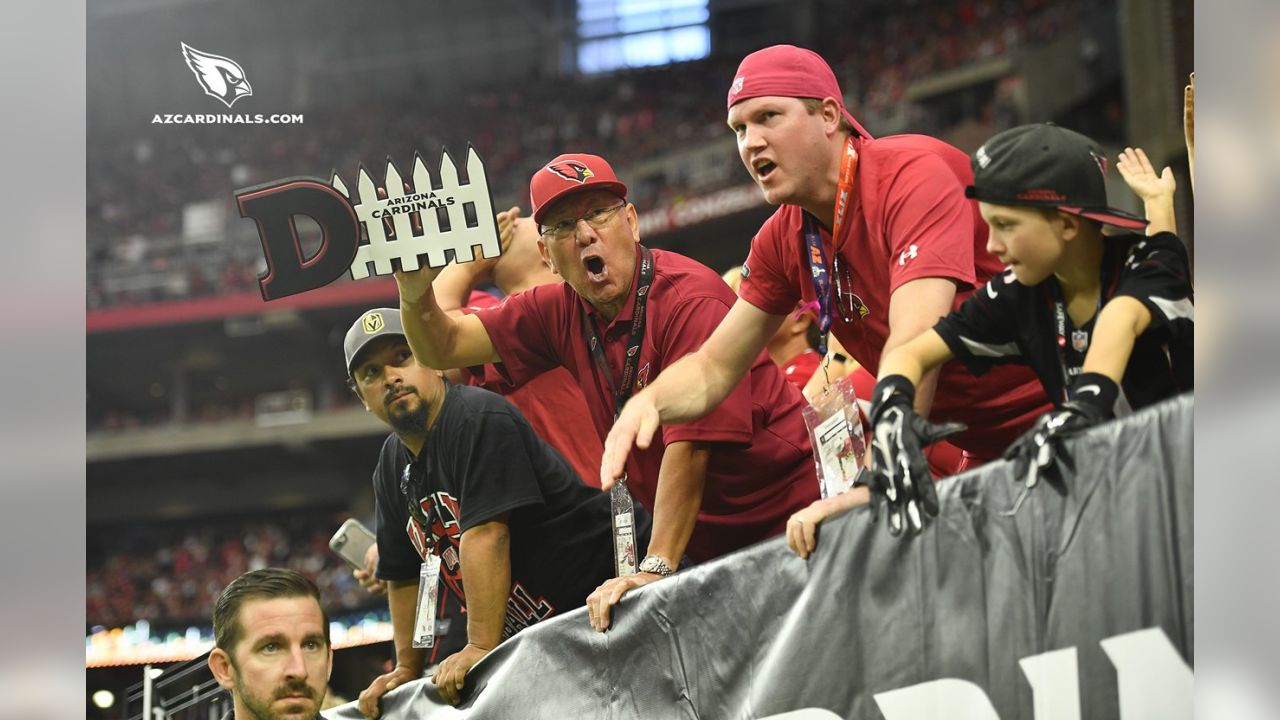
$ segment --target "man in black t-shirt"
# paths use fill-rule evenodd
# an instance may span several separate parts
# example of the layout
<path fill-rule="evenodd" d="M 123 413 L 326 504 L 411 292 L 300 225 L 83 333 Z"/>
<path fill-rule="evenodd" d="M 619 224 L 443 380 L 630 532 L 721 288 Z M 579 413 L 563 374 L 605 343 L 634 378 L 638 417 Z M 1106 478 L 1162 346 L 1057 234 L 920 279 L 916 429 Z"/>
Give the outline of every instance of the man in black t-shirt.
<path fill-rule="evenodd" d="M 1050 123 L 1016 127 L 993 137 L 972 156 L 975 180 L 965 193 L 976 200 L 991 231 L 987 248 L 1010 266 L 929 331 L 894 350 L 883 359 L 872 403 L 872 491 L 889 502 L 891 530 L 901 530 L 905 520 L 917 531 L 938 506 L 921 449 L 957 428 L 931 425 L 911 411 L 916 382 L 929 369 L 956 357 L 978 376 L 997 364 L 1016 363 L 1032 366 L 1055 408 L 1006 451 L 1019 477 L 1032 487 L 1041 471 L 1051 465 L 1060 440 L 1102 420 L 1129 412 L 1193 388 L 1194 307 L 1188 255 L 1173 231 L 1174 180 L 1170 169 L 1157 177 L 1142 152 L 1127 148 L 1119 161 L 1126 182 L 1143 198 L 1149 221 L 1108 206 L 1105 185 L 1107 161 L 1100 148 L 1087 137 Z M 1130 233 L 1103 235 L 1103 224 L 1127 230 L 1147 229 L 1147 237 Z"/>
<path fill-rule="evenodd" d="M 426 649 L 412 647 L 423 564 L 431 556 L 439 557 L 439 575 L 448 591 L 466 603 L 468 644 L 442 662 L 432 677 L 444 700 L 457 704 L 467 670 L 505 638 L 548 616 L 583 605 L 589 593 L 614 573 L 609 496 L 583 484 L 562 456 L 540 439 L 517 409 L 501 397 L 483 389 L 448 384 L 437 371 L 418 365 L 405 339 L 398 309 L 383 308 L 367 311 L 347 332 L 344 348 L 354 390 L 369 411 L 394 429 L 383 445 L 373 477 L 377 512 L 378 577 L 387 581 L 397 661 L 395 670 L 376 679 L 360 696 L 360 710 L 368 717 L 377 717 L 379 699 L 387 691 L 422 675 Z M 648 541 L 649 517 L 638 510 L 636 542 Z M 423 581 L 434 587 L 435 577 Z"/>

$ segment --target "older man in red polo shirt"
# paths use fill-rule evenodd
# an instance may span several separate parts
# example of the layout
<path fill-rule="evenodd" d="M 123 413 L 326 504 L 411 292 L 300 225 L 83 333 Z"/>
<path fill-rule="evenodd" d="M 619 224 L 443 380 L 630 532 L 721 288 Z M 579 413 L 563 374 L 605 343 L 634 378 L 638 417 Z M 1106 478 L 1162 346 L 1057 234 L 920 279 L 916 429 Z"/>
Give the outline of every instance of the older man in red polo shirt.
<path fill-rule="evenodd" d="M 530 186 L 533 218 L 540 228 L 539 251 L 565 283 L 536 287 L 507 299 L 498 307 L 455 318 L 441 310 L 431 283 L 439 272 L 429 268 L 397 275 L 406 334 L 417 358 L 426 365 L 443 369 L 493 363 L 517 386 L 551 368 L 566 367 L 579 381 L 591 413 L 576 427 L 605 436 L 621 401 L 682 356 L 702 346 L 737 298 L 716 272 L 679 254 L 642 247 L 636 208 L 626 201 L 627 189 L 602 157 L 575 153 L 558 157 L 534 173 Z M 650 546 L 638 574 L 609 580 L 587 600 L 592 624 L 600 631 L 608 628 L 610 609 L 626 591 L 669 575 L 685 556 L 698 563 L 783 532 L 789 515 L 819 498 L 819 491 L 809 438 L 802 416 L 804 399 L 759 348 L 742 381 L 729 390 L 717 408 L 694 423 L 666 427 L 653 444 L 626 459 L 630 490 L 654 516 Z"/>
<path fill-rule="evenodd" d="M 818 305 L 820 320 L 862 366 L 874 375 L 884 354 L 930 328 L 1003 267 L 985 248 L 987 230 L 974 201 L 966 200 L 963 189 L 973 181 L 967 154 L 937 139 L 916 134 L 874 138 L 847 112 L 833 71 L 816 52 L 781 44 L 752 53 L 743 60 L 729 87 L 727 123 L 737 138 L 740 158 L 768 202 L 779 207 L 752 240 L 737 303 L 707 344 L 632 398 L 606 441 L 601 481 L 606 488 L 621 472 L 621 461 L 634 443 L 644 447 L 657 424 L 688 421 L 708 411 L 738 383 L 748 364 L 798 302 Z M 1024 368 L 1004 365 L 976 378 L 959 363 L 951 361 L 919 383 L 915 403 L 918 414 L 935 422 L 956 420 L 968 428 L 950 439 L 966 457 L 951 473 L 996 457 L 1051 406 L 1033 375 Z"/>

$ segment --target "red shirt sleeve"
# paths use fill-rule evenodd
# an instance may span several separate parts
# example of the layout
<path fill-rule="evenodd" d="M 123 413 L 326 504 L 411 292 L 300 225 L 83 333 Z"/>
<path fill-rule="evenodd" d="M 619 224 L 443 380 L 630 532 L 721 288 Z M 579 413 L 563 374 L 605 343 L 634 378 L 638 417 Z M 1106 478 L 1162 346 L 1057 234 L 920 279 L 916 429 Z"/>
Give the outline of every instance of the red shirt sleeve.
<path fill-rule="evenodd" d="M 792 312 L 801 298 L 795 282 L 788 272 L 788 263 L 784 244 L 791 241 L 800 242 L 800 238 L 788 232 L 782 208 L 766 221 L 752 241 L 739 289 L 739 295 L 754 306 L 770 314 L 783 315 Z"/>
<path fill-rule="evenodd" d="M 558 351 L 560 344 L 553 338 L 566 338 L 569 329 L 563 321 L 564 313 L 559 311 L 563 303 L 562 287 L 548 284 L 509 296 L 497 306 L 476 310 L 474 314 L 482 322 L 502 362 L 489 366 L 485 373 L 495 372 L 506 380 L 509 389 L 517 388 L 542 373 L 563 364 Z M 485 377 L 485 386 L 493 385 L 496 378 Z"/>
<path fill-rule="evenodd" d="M 883 219 L 885 236 L 890 255 L 890 293 L 909 281 L 930 277 L 950 278 L 970 288 L 975 285 L 974 258 L 974 233 L 972 209 L 960 183 L 943 160 L 932 153 L 922 152 L 909 156 L 903 163 L 891 169 L 893 176 L 886 178 Z"/>
<path fill-rule="evenodd" d="M 750 443 L 753 433 L 753 424 L 750 373 L 748 373 L 726 399 L 709 414 L 692 423 L 663 426 L 663 437 L 666 444 L 682 441 Z M 723 299 L 704 296 L 688 298 L 674 307 L 662 327 L 661 337 L 654 337 L 656 348 L 669 364 L 700 348 L 728 312 L 729 306 Z"/>

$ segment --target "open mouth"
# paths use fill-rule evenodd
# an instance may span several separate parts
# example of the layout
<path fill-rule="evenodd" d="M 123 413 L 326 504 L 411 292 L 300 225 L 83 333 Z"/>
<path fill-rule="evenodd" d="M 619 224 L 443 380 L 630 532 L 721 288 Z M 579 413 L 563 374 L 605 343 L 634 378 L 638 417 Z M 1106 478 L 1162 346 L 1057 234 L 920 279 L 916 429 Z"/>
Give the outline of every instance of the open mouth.
<path fill-rule="evenodd" d="M 770 161 L 766 160 L 762 160 L 757 162 L 755 167 L 757 178 L 763 180 L 770 175 L 778 167 Z"/>
<path fill-rule="evenodd" d="M 606 273 L 606 267 L 602 258 L 598 256 L 589 256 L 582 259 L 583 265 L 590 279 L 597 282 L 604 280 Z"/>

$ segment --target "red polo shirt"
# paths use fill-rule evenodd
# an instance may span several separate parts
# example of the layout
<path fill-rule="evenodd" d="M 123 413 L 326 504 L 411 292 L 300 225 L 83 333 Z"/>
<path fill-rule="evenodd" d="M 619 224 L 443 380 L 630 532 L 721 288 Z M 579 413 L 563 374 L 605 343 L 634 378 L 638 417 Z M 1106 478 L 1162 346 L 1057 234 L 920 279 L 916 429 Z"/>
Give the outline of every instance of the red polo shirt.
<path fill-rule="evenodd" d="M 936 277 L 952 279 L 958 285 L 953 310 L 992 275 L 1003 270 L 997 258 L 986 251 L 987 228 L 974 201 L 964 199 L 964 188 L 973 178 L 967 155 L 935 138 L 917 135 L 902 135 L 871 140 L 857 139 L 859 162 L 848 220 L 835 249 L 851 273 L 853 290 L 871 312 L 867 317 L 844 323 L 836 312 L 831 330 L 851 355 L 875 375 L 889 334 L 889 301 L 893 290 L 914 279 Z M 943 365 L 929 419 L 936 421 L 959 420 L 970 429 L 951 439 L 954 444 L 986 460 L 996 457 L 1051 406 L 1030 368 L 1001 365 L 977 379 L 955 360 Z M 803 235 L 803 212 L 798 206 L 782 205 L 764 224 L 752 242 L 739 292 L 746 301 L 771 314 L 782 315 L 816 298 Z M 828 259 L 834 257 L 830 233 L 820 230 Z"/>
<path fill-rule="evenodd" d="M 563 422 L 564 418 L 584 416 L 589 411 L 581 391 L 571 375 L 563 368 L 556 368 L 537 376 L 518 388 L 512 388 L 491 365 L 467 373 L 469 384 L 481 387 L 503 395 L 521 411 L 539 436 L 564 456 L 586 485 L 600 488 L 600 469 L 603 446 L 601 439 L 594 433 L 575 432 Z M 500 299 L 488 293 L 474 290 L 462 312 L 472 314 L 481 309 L 499 305 Z"/>
<path fill-rule="evenodd" d="M 721 404 L 704 418 L 688 424 L 664 426 L 648 450 L 633 449 L 627 465 L 630 488 L 639 502 L 652 511 L 661 462 L 666 444 L 679 441 L 711 442 L 703 502 L 686 554 L 696 562 L 713 558 L 784 531 L 787 517 L 820 497 L 809 439 L 802 416 L 803 398 L 762 351 L 748 374 Z M 607 323 L 567 284 L 540 286 L 508 298 L 498 307 L 477 312 L 503 362 L 493 366 L 516 386 L 551 368 L 565 366 L 580 385 L 589 410 L 588 418 L 566 417 L 560 421 L 573 430 L 605 437 L 614 420 L 613 391 L 584 342 L 582 309 L 595 320 L 613 378 L 621 377 L 635 299 L 633 278 L 633 294 L 613 322 Z M 637 391 L 667 366 L 699 348 L 726 315 L 736 296 L 716 273 L 694 261 L 674 253 L 654 250 L 654 278 L 648 299 L 646 327 L 637 369 Z"/>

